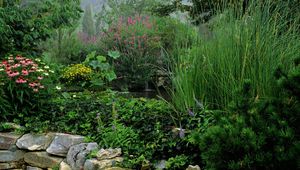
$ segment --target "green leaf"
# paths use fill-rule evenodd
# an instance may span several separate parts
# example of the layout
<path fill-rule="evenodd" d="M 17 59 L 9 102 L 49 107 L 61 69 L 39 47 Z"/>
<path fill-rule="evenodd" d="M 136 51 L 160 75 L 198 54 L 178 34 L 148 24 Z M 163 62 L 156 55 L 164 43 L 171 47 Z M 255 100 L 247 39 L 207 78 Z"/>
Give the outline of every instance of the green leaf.
<path fill-rule="evenodd" d="M 92 86 L 103 86 L 104 84 L 103 80 L 101 79 L 93 79 L 92 81 L 91 79 Z"/>
<path fill-rule="evenodd" d="M 108 72 L 107 71 L 106 76 L 107 80 L 110 82 L 115 79 L 117 78 L 117 76 L 113 70 L 112 70 Z"/>
<path fill-rule="evenodd" d="M 63 92 L 62 95 L 65 99 L 67 99 L 71 98 L 70 94 L 66 92 Z"/>
<path fill-rule="evenodd" d="M 99 67 L 100 67 L 99 62 L 95 60 L 92 61 L 88 64 L 94 68 L 92 69 L 95 69 Z"/>
<path fill-rule="evenodd" d="M 120 57 L 120 55 L 119 51 L 109 51 L 108 54 L 108 56 L 114 59 L 116 59 Z"/>
<path fill-rule="evenodd" d="M 86 64 L 90 63 L 91 60 L 95 59 L 96 51 L 92 51 L 94 52 L 89 53 L 86 57 L 85 61 L 82 63 Z"/>
<path fill-rule="evenodd" d="M 97 56 L 96 58 L 98 62 L 105 62 L 106 61 L 106 57 L 102 56 Z"/>

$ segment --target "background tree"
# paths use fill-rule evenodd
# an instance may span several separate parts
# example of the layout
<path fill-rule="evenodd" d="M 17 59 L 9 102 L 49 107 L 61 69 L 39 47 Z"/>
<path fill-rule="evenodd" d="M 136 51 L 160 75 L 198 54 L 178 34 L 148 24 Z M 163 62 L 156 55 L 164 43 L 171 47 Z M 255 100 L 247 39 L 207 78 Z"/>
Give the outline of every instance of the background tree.
<path fill-rule="evenodd" d="M 90 36 L 96 35 L 95 34 L 95 25 L 93 17 L 91 5 L 87 5 L 85 10 L 82 23 L 82 31 Z"/>
<path fill-rule="evenodd" d="M 46 0 L 42 1 L 36 0 L 1 0 L 0 13 L 0 55 L 2 56 L 9 53 L 21 53 L 33 55 L 39 55 L 40 53 L 38 46 L 43 41 L 50 37 L 52 32 L 57 29 L 64 27 L 73 25 L 80 17 L 80 12 L 81 12 L 79 0 Z"/>
<path fill-rule="evenodd" d="M 235 9 L 236 12 L 245 13 L 250 3 L 251 5 L 251 0 L 213 0 L 215 1 L 207 0 L 187 0 L 185 3 L 181 0 L 173 0 L 168 3 L 161 3 L 152 9 L 152 12 L 160 16 L 166 16 L 176 11 L 187 11 L 192 20 L 192 23 L 197 24 L 204 23 L 211 19 L 215 14 L 219 13 L 228 8 Z M 271 5 L 278 6 L 283 5 L 288 6 L 290 10 L 289 9 L 290 19 L 295 18 L 295 16 L 299 16 L 300 12 L 300 1 L 290 0 L 274 0 Z"/>

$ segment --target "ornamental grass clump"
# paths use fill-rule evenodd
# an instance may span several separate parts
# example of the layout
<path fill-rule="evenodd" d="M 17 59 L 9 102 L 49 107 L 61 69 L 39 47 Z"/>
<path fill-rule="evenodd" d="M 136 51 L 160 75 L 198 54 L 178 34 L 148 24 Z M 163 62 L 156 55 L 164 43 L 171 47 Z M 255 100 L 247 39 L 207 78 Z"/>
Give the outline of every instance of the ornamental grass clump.
<path fill-rule="evenodd" d="M 10 55 L 9 57 L 3 60 L 0 64 L 0 76 L 1 100 L 0 98 L 1 105 L 0 109 L 1 117 L 7 118 L 6 115 L 17 114 L 24 114 L 28 112 L 34 111 L 37 109 L 40 102 L 39 99 L 47 93 L 47 85 L 49 82 L 49 75 L 55 72 L 49 69 L 51 68 L 48 66 L 39 59 L 34 59 L 26 58 L 20 55 L 14 56 Z"/>
<path fill-rule="evenodd" d="M 275 79 L 273 75 L 274 70 L 280 65 L 287 71 L 291 68 L 292 64 L 293 58 L 298 55 L 300 46 L 299 26 L 300 16 L 291 15 L 292 11 L 286 6 L 285 2 L 280 2 L 266 1 L 264 2 L 254 2 L 250 3 L 245 14 L 240 14 L 239 9 L 228 9 L 213 18 L 208 24 L 211 30 L 211 37 L 207 39 L 202 38 L 190 48 L 182 48 L 177 50 L 178 52 L 174 53 L 176 58 L 175 65 L 173 70 L 174 100 L 176 107 L 182 109 L 179 111 L 187 113 L 187 109 L 191 108 L 195 108 L 194 98 L 203 102 L 211 108 L 223 109 L 227 107 L 229 102 L 233 100 L 239 100 L 235 94 L 235 89 L 242 87 L 243 80 L 249 79 L 252 85 L 251 96 L 259 98 L 265 98 L 274 94 L 278 94 L 280 90 L 275 85 Z"/>

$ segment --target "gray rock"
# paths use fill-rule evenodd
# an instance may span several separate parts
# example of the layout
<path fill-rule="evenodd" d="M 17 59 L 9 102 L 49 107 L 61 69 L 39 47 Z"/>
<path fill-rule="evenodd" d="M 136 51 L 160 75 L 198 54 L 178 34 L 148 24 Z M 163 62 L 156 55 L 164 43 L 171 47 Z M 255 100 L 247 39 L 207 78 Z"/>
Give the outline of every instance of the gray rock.
<path fill-rule="evenodd" d="M 21 149 L 26 149 L 31 151 L 46 150 L 48 146 L 49 146 L 52 141 L 54 137 L 54 134 L 25 134 L 19 139 L 17 141 L 16 145 Z"/>
<path fill-rule="evenodd" d="M 82 143 L 80 144 L 71 146 L 68 152 L 67 157 L 67 163 L 71 166 L 73 170 L 81 170 L 84 165 L 85 159 L 86 161 L 86 157 L 91 151 L 96 150 L 98 150 L 98 144 L 96 143 Z"/>
<path fill-rule="evenodd" d="M 0 170 L 12 169 L 21 168 L 22 167 L 22 163 L 20 162 L 12 162 L 8 163 L 0 163 Z"/>
<path fill-rule="evenodd" d="M 100 161 L 96 159 L 90 159 L 86 160 L 85 164 L 84 165 L 84 170 L 101 170 L 105 168 L 109 168 L 123 162 L 123 158 L 121 157 L 117 157 L 112 159 L 106 160 L 100 160 Z"/>
<path fill-rule="evenodd" d="M 118 167 L 111 167 L 109 168 L 105 168 L 105 170 L 131 170 L 129 169 Z"/>
<path fill-rule="evenodd" d="M 37 167 L 28 166 L 27 165 L 26 170 L 43 170 L 41 168 Z"/>
<path fill-rule="evenodd" d="M 154 169 L 158 170 L 162 170 L 166 168 L 166 160 L 161 160 L 153 166 L 156 168 Z"/>
<path fill-rule="evenodd" d="M 189 165 L 187 169 L 185 170 L 201 170 L 201 169 L 198 165 L 192 166 L 194 165 Z"/>
<path fill-rule="evenodd" d="M 84 141 L 84 137 L 83 136 L 73 135 L 58 133 L 57 133 L 54 138 L 52 142 L 49 147 L 48 147 L 46 151 L 50 154 L 55 155 L 62 156 L 66 156 L 68 151 L 71 146 L 82 143 Z"/>
<path fill-rule="evenodd" d="M 8 150 L 9 149 L 13 146 L 14 146 L 17 140 L 17 139 L 21 137 L 22 136 L 14 133 L 0 133 L 0 149 L 4 150 Z"/>
<path fill-rule="evenodd" d="M 18 162 L 23 160 L 24 156 L 24 153 L 26 153 L 20 150 L 14 151 L 14 152 L 6 150 L 2 150 L 1 152 L 0 150 L 0 162 L 6 162 L 4 163 L 13 162 Z"/>
<path fill-rule="evenodd" d="M 142 165 L 141 170 L 151 170 L 150 163 L 150 161 L 146 160 L 142 163 Z"/>
<path fill-rule="evenodd" d="M 98 160 L 102 160 L 114 158 L 120 156 L 122 153 L 121 148 L 111 149 L 112 148 L 108 149 L 103 149 L 99 150 L 97 154 L 97 158 Z"/>
<path fill-rule="evenodd" d="M 64 161 L 63 160 L 60 164 L 59 170 L 71 170 L 73 169 L 69 166 L 71 165 L 69 165 Z"/>
<path fill-rule="evenodd" d="M 24 157 L 25 162 L 32 166 L 36 167 L 45 168 L 51 168 L 59 166 L 60 163 L 62 162 L 63 158 L 58 157 L 49 155 L 47 152 L 29 152 L 25 154 Z"/>

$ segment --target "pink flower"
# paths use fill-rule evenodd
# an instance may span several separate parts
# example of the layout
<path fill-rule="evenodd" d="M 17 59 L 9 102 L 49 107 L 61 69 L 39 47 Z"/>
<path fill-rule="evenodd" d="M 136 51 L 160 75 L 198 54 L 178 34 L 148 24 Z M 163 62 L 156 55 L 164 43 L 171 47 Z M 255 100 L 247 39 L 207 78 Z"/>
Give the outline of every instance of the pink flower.
<path fill-rule="evenodd" d="M 37 84 L 33 82 L 29 83 L 30 88 L 31 87 L 33 87 L 37 86 Z"/>
<path fill-rule="evenodd" d="M 22 56 L 18 55 L 16 56 L 16 60 L 18 60 L 19 61 L 24 59 Z"/>
<path fill-rule="evenodd" d="M 11 70 L 8 74 L 9 77 L 14 77 L 19 75 L 20 73 L 17 71 L 11 72 Z"/>
<path fill-rule="evenodd" d="M 2 62 L 3 65 L 7 65 L 8 63 L 8 61 L 4 60 Z"/>
<path fill-rule="evenodd" d="M 36 70 L 31 68 L 28 72 L 31 73 L 36 71 Z"/>
<path fill-rule="evenodd" d="M 18 62 L 17 64 L 15 64 L 11 67 L 13 68 L 17 68 L 21 66 Z"/>
<path fill-rule="evenodd" d="M 22 75 L 26 76 L 30 73 L 25 69 L 23 69 L 22 71 Z"/>
<path fill-rule="evenodd" d="M 23 77 L 19 77 L 16 81 L 16 83 L 23 84 L 27 82 Z"/>
<path fill-rule="evenodd" d="M 42 80 L 44 78 L 42 76 L 38 76 L 38 80 Z"/>

